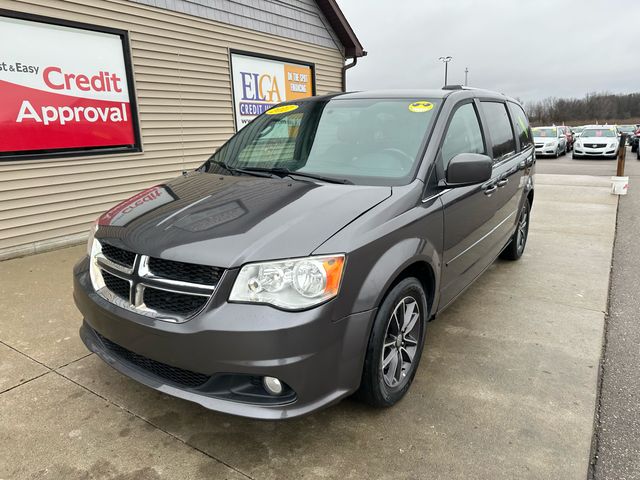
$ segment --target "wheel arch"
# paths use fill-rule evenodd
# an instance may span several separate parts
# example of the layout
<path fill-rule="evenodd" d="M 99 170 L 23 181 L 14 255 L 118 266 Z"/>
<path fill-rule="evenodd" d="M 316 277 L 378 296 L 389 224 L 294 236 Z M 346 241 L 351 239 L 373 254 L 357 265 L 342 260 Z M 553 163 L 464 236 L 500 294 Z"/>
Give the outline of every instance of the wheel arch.
<path fill-rule="evenodd" d="M 360 290 L 359 298 L 361 302 L 366 303 L 369 308 L 378 308 L 389 291 L 403 279 L 411 276 L 415 277 L 421 282 L 427 297 L 429 313 L 428 318 L 431 318 L 438 300 L 439 274 L 440 257 L 436 249 L 428 242 L 423 239 L 412 238 L 403 240 L 386 251 L 378 260 L 365 279 Z"/>
<path fill-rule="evenodd" d="M 435 297 L 435 273 L 431 265 L 424 260 L 417 260 L 405 267 L 402 271 L 398 272 L 384 293 L 380 298 L 380 303 L 393 288 L 404 279 L 413 277 L 419 280 L 426 294 L 429 313 L 428 317 L 430 318 L 432 314 Z"/>

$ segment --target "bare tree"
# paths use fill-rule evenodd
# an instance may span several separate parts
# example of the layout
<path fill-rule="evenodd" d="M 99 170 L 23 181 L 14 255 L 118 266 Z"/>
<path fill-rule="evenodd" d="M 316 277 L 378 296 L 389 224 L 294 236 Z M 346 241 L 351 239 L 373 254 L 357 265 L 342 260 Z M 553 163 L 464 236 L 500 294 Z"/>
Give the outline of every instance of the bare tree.
<path fill-rule="evenodd" d="M 525 105 L 533 125 L 552 124 L 560 124 L 565 123 L 571 125 L 600 122 L 601 123 L 640 123 L 640 93 L 624 94 L 618 95 L 605 92 L 589 93 L 583 98 L 568 98 L 560 99 L 551 97 L 535 102 L 531 102 Z"/>

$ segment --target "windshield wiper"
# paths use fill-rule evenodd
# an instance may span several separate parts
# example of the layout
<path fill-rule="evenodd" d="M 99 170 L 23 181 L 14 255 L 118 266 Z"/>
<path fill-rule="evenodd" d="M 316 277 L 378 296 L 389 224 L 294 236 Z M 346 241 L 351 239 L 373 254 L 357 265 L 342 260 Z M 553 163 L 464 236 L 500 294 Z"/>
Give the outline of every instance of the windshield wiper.
<path fill-rule="evenodd" d="M 265 167 L 247 167 L 243 170 L 254 172 L 263 172 L 277 175 L 282 177 L 289 176 L 296 176 L 319 180 L 328 183 L 353 185 L 354 183 L 347 179 L 343 179 L 323 176 L 321 175 L 296 171 L 283 167 L 263 168 Z"/>
<path fill-rule="evenodd" d="M 273 176 L 270 172 L 266 171 L 240 168 L 228 166 L 225 162 L 221 161 L 213 160 L 208 161 L 219 166 L 220 166 L 226 170 L 231 173 L 238 173 L 250 175 L 259 177 L 268 178 L 273 178 Z"/>

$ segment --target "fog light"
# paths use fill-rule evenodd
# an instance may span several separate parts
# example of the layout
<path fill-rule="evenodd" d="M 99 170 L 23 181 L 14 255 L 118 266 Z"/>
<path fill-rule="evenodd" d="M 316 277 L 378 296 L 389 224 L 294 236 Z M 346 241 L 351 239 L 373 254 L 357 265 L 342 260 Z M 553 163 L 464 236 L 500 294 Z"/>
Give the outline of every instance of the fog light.
<path fill-rule="evenodd" d="M 273 395 L 280 395 L 283 390 L 282 382 L 281 384 L 280 380 L 274 377 L 264 377 L 263 382 L 264 387 L 267 391 L 269 393 Z"/>

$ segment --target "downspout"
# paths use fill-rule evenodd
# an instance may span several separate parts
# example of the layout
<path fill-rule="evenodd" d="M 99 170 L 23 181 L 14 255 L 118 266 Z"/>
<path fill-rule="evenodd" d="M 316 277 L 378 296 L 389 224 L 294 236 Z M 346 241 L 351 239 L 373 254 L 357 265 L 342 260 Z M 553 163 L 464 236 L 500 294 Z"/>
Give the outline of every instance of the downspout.
<path fill-rule="evenodd" d="M 357 57 L 353 57 L 352 62 L 343 66 L 342 69 L 342 91 L 345 92 L 346 90 L 346 71 L 351 68 L 354 67 L 357 63 L 358 58 Z M 366 55 L 366 52 L 363 53 Z"/>

